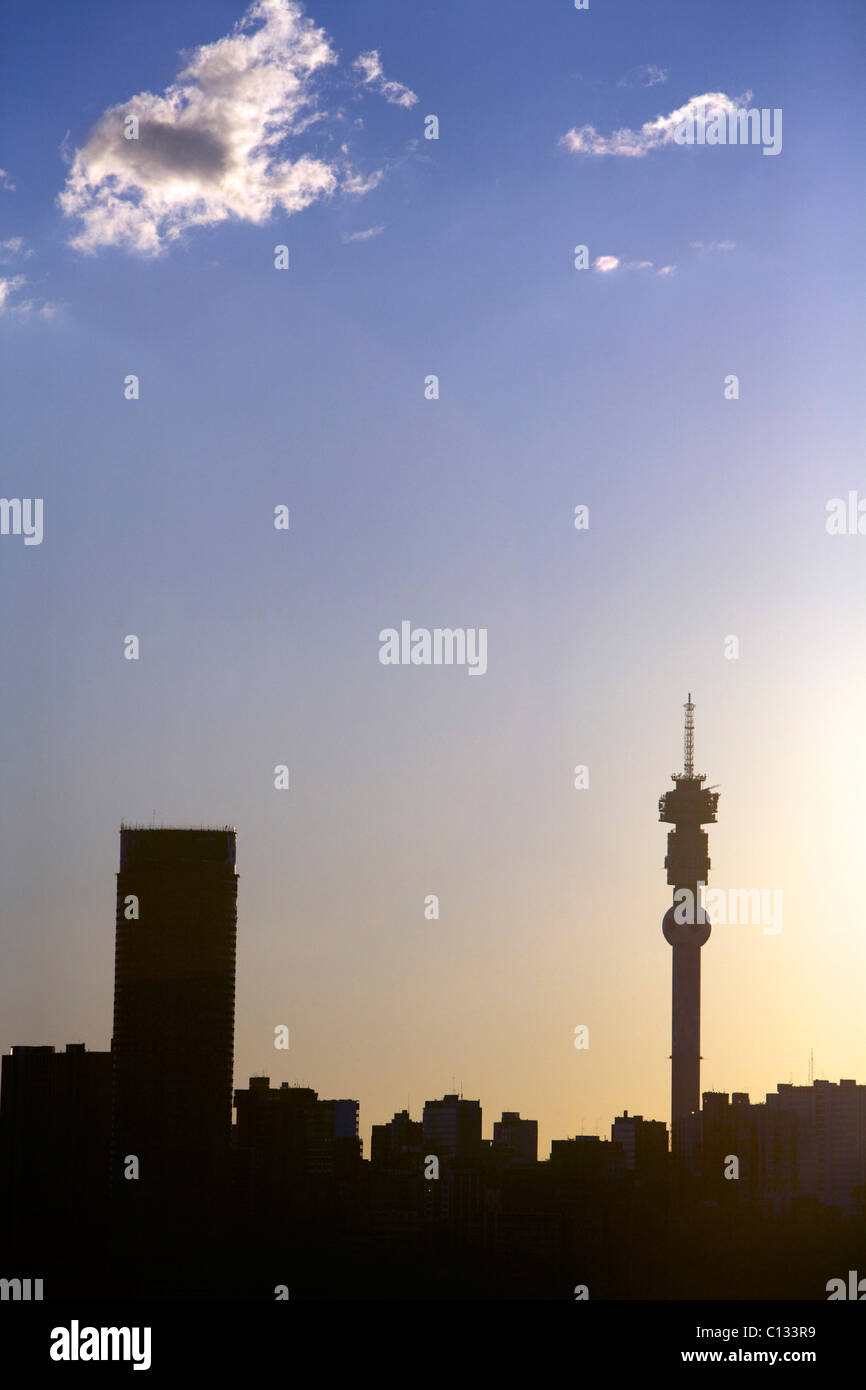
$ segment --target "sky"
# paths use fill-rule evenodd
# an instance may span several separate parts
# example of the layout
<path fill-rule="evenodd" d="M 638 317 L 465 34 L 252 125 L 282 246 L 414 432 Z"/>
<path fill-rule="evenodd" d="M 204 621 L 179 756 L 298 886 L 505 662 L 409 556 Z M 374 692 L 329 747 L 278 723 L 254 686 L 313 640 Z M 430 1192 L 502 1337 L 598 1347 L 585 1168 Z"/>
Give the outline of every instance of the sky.
<path fill-rule="evenodd" d="M 828 503 L 866 492 L 863 458 L 863 9 L 858 3 L 614 3 L 421 3 L 150 0 L 148 6 L 9 2 L 3 19 L 0 209 L 3 497 L 43 500 L 42 543 L 1 534 L 2 703 L 0 1044 L 110 1045 L 119 823 L 237 825 L 239 900 L 235 1086 L 257 1073 L 361 1101 L 361 1130 L 456 1088 L 483 1103 L 485 1137 L 505 1108 L 538 1120 L 541 1156 L 555 1137 L 608 1131 L 615 1113 L 669 1118 L 670 954 L 660 923 L 670 899 L 657 801 L 682 763 L 682 702 L 695 698 L 697 765 L 721 791 L 718 824 L 710 828 L 711 887 L 782 892 L 782 930 L 718 923 L 703 953 L 702 1088 L 763 1094 L 809 1075 L 866 1082 L 863 807 L 866 773 L 865 536 L 828 531 Z M 487 668 L 382 665 L 380 633 L 402 624 L 487 630 Z M 682 144 L 673 134 L 687 113 L 781 112 L 781 146 Z M 289 1052 L 273 1049 L 276 1026 L 289 1026 Z"/>

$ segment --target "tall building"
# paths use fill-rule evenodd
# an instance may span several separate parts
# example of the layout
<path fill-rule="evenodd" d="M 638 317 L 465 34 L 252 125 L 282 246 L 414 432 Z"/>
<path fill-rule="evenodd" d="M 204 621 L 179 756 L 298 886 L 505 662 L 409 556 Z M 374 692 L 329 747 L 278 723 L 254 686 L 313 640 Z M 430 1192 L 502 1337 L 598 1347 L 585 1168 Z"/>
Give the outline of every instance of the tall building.
<path fill-rule="evenodd" d="M 423 1111 L 423 1143 L 425 1154 L 435 1155 L 441 1159 L 469 1162 L 477 1158 L 481 1145 L 482 1115 L 479 1100 L 466 1100 L 453 1093 L 438 1101 L 426 1101 Z"/>
<path fill-rule="evenodd" d="M 507 1151 L 515 1160 L 533 1164 L 537 1162 L 538 1128 L 537 1121 L 520 1118 L 519 1112 L 503 1112 L 501 1121 L 494 1123 L 493 1142 L 494 1146 Z"/>
<path fill-rule="evenodd" d="M 117 885 L 114 1016 L 113 1037 L 112 1182 L 119 1213 L 136 1213 L 148 1222 L 202 1228 L 216 1220 L 226 1191 L 231 1127 L 237 909 L 236 831 L 232 828 L 158 829 L 122 827 Z"/>
<path fill-rule="evenodd" d="M 668 1140 L 667 1129 L 663 1122 L 646 1120 L 640 1115 L 630 1115 L 626 1109 L 621 1116 L 615 1117 L 611 1127 L 611 1141 L 622 1145 L 626 1170 L 635 1172 L 639 1175 L 663 1172 L 668 1155 Z"/>
<path fill-rule="evenodd" d="M 0 1245 L 4 1248 L 23 1240 L 35 1245 L 49 1236 L 55 1244 L 84 1238 L 85 1244 L 95 1236 L 105 1213 L 109 1168 L 111 1082 L 111 1055 L 107 1052 L 87 1052 L 84 1044 L 68 1044 L 62 1053 L 49 1046 L 15 1046 L 3 1058 L 0 1085 Z"/>
<path fill-rule="evenodd" d="M 396 1113 L 392 1120 L 384 1124 L 372 1126 L 370 1162 L 377 1168 L 420 1173 L 423 1167 L 422 1160 L 423 1126 L 421 1121 L 413 1121 L 407 1109 Z"/>
<path fill-rule="evenodd" d="M 710 864 L 707 833 L 702 830 L 702 824 L 715 823 L 719 792 L 703 787 L 706 775 L 694 773 L 694 707 L 690 694 L 685 708 L 684 771 L 671 776 L 676 788 L 662 795 L 659 801 L 659 820 L 675 825 L 667 836 L 666 881 L 674 888 L 673 903 L 662 920 L 663 935 L 672 947 L 671 1145 L 674 1158 L 683 1158 L 684 1140 L 690 1116 L 700 1110 L 700 1029 L 701 949 L 709 938 L 711 929 L 702 908 L 700 890 L 706 883 Z"/>

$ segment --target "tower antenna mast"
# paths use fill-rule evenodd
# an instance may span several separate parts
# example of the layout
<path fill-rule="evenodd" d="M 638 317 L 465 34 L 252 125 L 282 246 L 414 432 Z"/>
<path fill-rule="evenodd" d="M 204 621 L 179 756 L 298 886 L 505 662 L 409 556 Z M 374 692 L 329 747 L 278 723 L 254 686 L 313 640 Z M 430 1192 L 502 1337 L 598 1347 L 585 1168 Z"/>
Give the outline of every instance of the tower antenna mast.
<path fill-rule="evenodd" d="M 689 692 L 688 701 L 685 705 L 684 750 L 684 776 L 692 779 L 694 772 L 694 705 L 691 699 L 691 693 Z"/>

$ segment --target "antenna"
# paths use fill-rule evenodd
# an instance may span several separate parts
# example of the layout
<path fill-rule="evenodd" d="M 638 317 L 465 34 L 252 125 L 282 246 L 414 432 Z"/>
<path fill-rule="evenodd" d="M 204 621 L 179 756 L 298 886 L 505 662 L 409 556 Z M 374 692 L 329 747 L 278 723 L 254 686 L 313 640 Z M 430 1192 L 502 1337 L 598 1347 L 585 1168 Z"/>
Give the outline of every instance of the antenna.
<path fill-rule="evenodd" d="M 813 1083 L 814 1079 L 814 1056 L 813 1049 L 810 1049 L 809 1081 L 810 1087 Z"/>
<path fill-rule="evenodd" d="M 684 752 L 684 775 L 690 779 L 694 774 L 694 705 L 691 698 L 691 692 L 688 693 L 688 701 L 685 705 Z"/>

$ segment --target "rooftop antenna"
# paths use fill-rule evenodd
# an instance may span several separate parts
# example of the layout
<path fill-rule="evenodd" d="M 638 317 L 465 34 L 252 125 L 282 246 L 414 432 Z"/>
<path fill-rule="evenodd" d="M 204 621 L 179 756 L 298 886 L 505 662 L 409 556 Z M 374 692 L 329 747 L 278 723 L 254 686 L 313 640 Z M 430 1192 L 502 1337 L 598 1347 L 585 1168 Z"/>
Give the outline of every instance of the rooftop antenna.
<path fill-rule="evenodd" d="M 694 777 L 694 706 L 691 696 L 691 692 L 688 693 L 688 701 L 685 705 L 684 752 L 684 775 L 688 778 Z"/>
<path fill-rule="evenodd" d="M 814 1058 L 813 1049 L 810 1049 L 809 1079 L 810 1087 L 813 1083 L 814 1079 Z"/>

